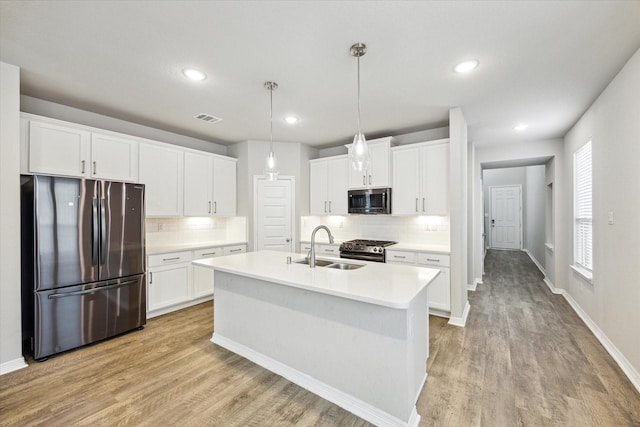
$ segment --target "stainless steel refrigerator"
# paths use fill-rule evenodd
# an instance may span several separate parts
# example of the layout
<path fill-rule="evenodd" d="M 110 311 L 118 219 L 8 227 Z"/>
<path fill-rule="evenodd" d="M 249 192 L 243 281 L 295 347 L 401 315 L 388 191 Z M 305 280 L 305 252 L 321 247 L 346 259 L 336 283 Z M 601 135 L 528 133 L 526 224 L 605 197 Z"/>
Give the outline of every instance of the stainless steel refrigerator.
<path fill-rule="evenodd" d="M 21 176 L 21 186 L 23 339 L 26 349 L 37 360 L 141 327 L 146 323 L 144 204 L 144 186 L 140 184 L 45 176 Z"/>

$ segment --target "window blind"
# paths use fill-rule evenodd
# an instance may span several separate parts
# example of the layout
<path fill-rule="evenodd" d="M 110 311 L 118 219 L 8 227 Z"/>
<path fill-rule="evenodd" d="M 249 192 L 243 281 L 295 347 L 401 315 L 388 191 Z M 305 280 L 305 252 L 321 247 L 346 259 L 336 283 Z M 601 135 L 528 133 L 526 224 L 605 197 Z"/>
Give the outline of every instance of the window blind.
<path fill-rule="evenodd" d="M 575 173 L 574 180 L 574 197 L 575 203 L 574 214 L 575 218 L 574 241 L 575 263 L 590 271 L 592 270 L 592 255 L 593 253 L 592 240 L 592 144 L 590 140 L 589 142 L 576 151 L 574 155 L 574 169 Z"/>

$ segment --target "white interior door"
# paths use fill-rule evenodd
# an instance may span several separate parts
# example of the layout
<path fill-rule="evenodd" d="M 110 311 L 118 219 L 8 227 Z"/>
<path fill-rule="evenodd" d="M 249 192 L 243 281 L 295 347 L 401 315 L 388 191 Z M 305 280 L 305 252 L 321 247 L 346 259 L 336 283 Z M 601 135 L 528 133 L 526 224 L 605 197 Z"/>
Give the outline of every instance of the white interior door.
<path fill-rule="evenodd" d="M 491 229 L 491 247 L 501 249 L 521 249 L 521 191 L 520 186 L 503 186 L 499 187 L 491 187 L 490 199 L 491 201 L 491 215 L 490 219 Z"/>
<path fill-rule="evenodd" d="M 258 178 L 256 188 L 257 193 L 256 214 L 256 244 L 257 250 L 274 250 L 291 252 L 293 248 L 293 226 L 292 222 L 293 216 L 292 212 L 293 202 L 292 181 L 289 179 L 279 179 L 275 181 L 270 181 L 264 178 Z"/>

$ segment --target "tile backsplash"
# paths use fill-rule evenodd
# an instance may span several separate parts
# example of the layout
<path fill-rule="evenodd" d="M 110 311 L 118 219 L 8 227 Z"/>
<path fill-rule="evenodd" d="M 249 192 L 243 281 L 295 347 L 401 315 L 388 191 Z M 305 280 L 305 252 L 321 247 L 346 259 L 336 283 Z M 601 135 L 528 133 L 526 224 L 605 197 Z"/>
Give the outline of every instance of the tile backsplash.
<path fill-rule="evenodd" d="M 186 217 L 182 218 L 148 218 L 145 220 L 146 234 L 146 244 L 149 246 L 161 246 L 175 244 L 181 244 L 198 243 L 204 241 L 233 240 L 234 241 L 246 241 L 246 217 L 218 217 L 214 218 Z"/>
<path fill-rule="evenodd" d="M 314 228 L 319 225 L 326 225 L 337 240 L 342 241 L 360 238 L 382 240 L 392 240 L 404 243 L 446 245 L 450 244 L 450 224 L 449 217 L 431 216 L 420 216 L 410 217 L 383 215 L 352 215 L 348 216 L 301 216 L 301 240 L 308 241 Z M 319 235 L 319 239 L 326 240 L 326 234 Z"/>

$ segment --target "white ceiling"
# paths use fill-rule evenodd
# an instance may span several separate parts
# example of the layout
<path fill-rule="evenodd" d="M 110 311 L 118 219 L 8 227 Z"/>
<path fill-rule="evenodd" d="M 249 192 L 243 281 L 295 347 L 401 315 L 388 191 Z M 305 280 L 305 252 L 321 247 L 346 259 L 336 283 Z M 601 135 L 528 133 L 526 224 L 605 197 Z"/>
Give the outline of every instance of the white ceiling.
<path fill-rule="evenodd" d="M 356 129 L 356 60 L 347 53 L 354 42 L 366 42 L 369 52 L 361 59 L 362 127 L 368 139 L 447 125 L 449 107 L 461 106 L 469 126 L 469 138 L 479 145 L 562 137 L 640 46 L 640 1 L 194 1 L 0 1 L 0 6 L 0 60 L 20 66 L 23 94 L 165 130 L 225 144 L 251 139 L 269 139 L 269 94 L 262 84 L 271 79 L 281 86 L 274 94 L 274 139 L 325 147 L 350 141 Z M 481 66 L 471 75 L 455 75 L 451 69 L 458 61 L 477 57 Z M 188 81 L 180 72 L 185 67 L 198 68 L 209 76 L 204 82 Z M 202 112 L 223 118 L 221 123 L 209 124 L 192 118 Z M 298 125 L 285 125 L 281 117 L 291 113 L 301 118 Z M 526 132 L 516 133 L 512 128 L 518 121 L 530 124 Z"/>

